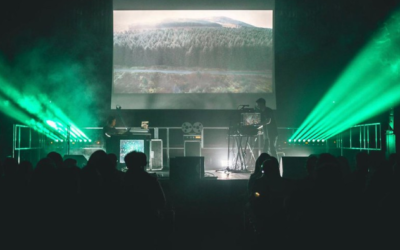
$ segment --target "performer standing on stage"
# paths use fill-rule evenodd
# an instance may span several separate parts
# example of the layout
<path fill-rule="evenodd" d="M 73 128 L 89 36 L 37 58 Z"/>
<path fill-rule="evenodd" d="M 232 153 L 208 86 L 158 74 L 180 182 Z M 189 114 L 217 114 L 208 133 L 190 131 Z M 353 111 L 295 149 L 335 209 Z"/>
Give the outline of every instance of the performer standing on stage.
<path fill-rule="evenodd" d="M 115 116 L 110 116 L 107 118 L 107 122 L 106 126 L 103 127 L 103 135 L 107 138 L 111 137 L 111 135 L 113 135 L 117 134 L 117 131 L 115 127 L 116 125 L 116 120 Z"/>
<path fill-rule="evenodd" d="M 107 118 L 106 124 L 107 125 L 103 127 L 103 129 L 104 147 L 107 153 L 113 153 L 117 155 L 118 151 L 113 150 L 111 139 L 112 136 L 117 135 L 118 132 L 116 128 L 115 129 L 116 123 L 116 117 L 111 115 Z"/>
<path fill-rule="evenodd" d="M 263 152 L 269 154 L 274 157 L 277 157 L 276 144 L 277 144 L 278 132 L 276 121 L 273 110 L 271 108 L 267 107 L 266 106 L 266 100 L 263 98 L 259 98 L 256 102 L 256 110 L 260 112 L 261 114 L 261 123 L 263 126 L 264 145 L 264 149 Z"/>

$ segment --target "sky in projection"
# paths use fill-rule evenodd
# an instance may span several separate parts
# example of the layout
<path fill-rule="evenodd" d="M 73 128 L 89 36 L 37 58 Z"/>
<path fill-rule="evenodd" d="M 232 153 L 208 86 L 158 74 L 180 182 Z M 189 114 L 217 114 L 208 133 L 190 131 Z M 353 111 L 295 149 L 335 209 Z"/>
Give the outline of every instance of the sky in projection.
<path fill-rule="evenodd" d="M 118 11 L 118 15 L 114 15 L 114 32 L 122 32 L 128 30 L 129 26 L 133 24 L 153 24 L 172 19 L 190 19 L 219 17 L 221 16 L 230 18 L 241 21 L 260 28 L 272 28 L 273 24 L 272 11 L 266 11 L 262 10 L 258 11 L 231 11 L 233 10 L 225 11 L 206 11 L 201 11 Z"/>

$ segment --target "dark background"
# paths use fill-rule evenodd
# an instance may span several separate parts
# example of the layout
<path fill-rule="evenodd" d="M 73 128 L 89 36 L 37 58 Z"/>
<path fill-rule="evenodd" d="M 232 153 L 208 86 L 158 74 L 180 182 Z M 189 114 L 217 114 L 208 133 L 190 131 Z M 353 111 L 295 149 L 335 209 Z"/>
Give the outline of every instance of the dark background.
<path fill-rule="evenodd" d="M 277 108 L 276 115 L 279 127 L 298 127 L 351 60 L 369 39 L 390 13 L 399 7 L 399 1 L 395 0 L 378 1 L 374 0 L 325 0 L 280 0 L 275 3 L 274 19 L 275 59 L 275 81 L 277 97 Z M 112 74 L 112 15 L 113 5 L 112 0 L 78 0 L 60 1 L 38 0 L 34 1 L 23 0 L 2 3 L 0 14 L 0 54 L 7 65 L 11 68 L 15 67 L 17 56 L 35 48 L 38 44 L 51 43 L 51 56 L 63 55 L 80 62 L 90 62 L 90 70 L 97 81 L 88 81 L 95 97 L 89 108 L 95 118 L 90 124 L 70 117 L 80 126 L 102 126 L 106 117 L 116 110 L 110 110 Z M 227 126 L 233 111 L 209 110 L 122 110 L 127 124 L 137 125 L 138 121 L 147 120 L 151 122 L 150 126 L 178 126 L 187 121 L 200 121 L 205 127 L 218 126 Z M 264 0 L 236 1 L 225 0 L 221 1 L 173 0 L 168 1 L 156 0 L 140 1 L 122 1 L 118 7 L 129 4 L 138 9 L 263 9 L 272 3 Z M 17 122 L 0 112 L 0 157 L 10 155 L 12 147 L 12 124 Z M 370 120 L 376 122 L 382 122 L 383 131 L 387 126 L 388 112 Z M 395 107 L 395 131 L 399 126 L 399 107 Z M 18 87 L 25 88 L 22 81 Z"/>

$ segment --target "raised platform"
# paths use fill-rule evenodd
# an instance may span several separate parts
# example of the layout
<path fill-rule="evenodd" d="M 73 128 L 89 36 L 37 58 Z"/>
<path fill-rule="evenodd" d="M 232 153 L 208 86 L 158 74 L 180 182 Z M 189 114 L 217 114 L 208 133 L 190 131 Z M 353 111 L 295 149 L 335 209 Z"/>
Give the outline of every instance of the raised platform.
<path fill-rule="evenodd" d="M 239 172 L 241 173 L 236 172 L 232 172 L 221 170 L 206 170 L 205 173 L 204 178 L 201 178 L 201 181 L 218 180 L 224 181 L 231 180 L 248 180 L 250 176 L 251 172 Z M 169 170 L 155 170 L 153 171 L 147 171 L 150 173 L 156 174 L 159 180 L 169 180 Z"/>

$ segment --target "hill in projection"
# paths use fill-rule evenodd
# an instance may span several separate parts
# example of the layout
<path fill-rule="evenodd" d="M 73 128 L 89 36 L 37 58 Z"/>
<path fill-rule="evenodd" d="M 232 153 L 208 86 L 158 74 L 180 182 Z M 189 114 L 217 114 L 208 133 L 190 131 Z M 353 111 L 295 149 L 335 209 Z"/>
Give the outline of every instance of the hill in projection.
<path fill-rule="evenodd" d="M 113 89 L 114 93 L 272 93 L 272 69 L 273 65 L 272 34 L 272 29 L 254 27 L 243 22 L 224 17 L 216 17 L 207 19 L 191 19 L 169 20 L 161 23 L 150 25 L 131 25 L 127 31 L 114 33 L 114 72 Z"/>

